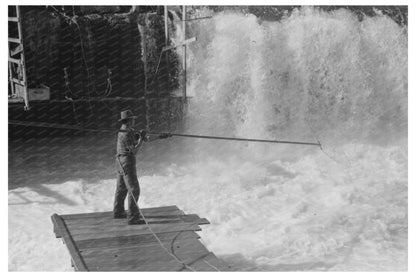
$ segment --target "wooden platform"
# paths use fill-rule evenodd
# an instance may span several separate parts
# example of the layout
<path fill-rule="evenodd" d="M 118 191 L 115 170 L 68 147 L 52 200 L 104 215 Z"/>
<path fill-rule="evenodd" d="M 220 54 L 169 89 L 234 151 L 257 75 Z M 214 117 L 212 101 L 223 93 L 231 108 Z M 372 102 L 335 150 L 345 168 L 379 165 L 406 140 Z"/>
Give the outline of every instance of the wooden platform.
<path fill-rule="evenodd" d="M 231 270 L 226 264 L 221 261 L 198 240 L 200 238 L 196 232 L 201 230 L 199 225 L 209 224 L 209 221 L 194 214 L 185 215 L 183 211 L 174 206 L 141 209 L 150 225 L 127 225 L 127 219 L 114 219 L 111 212 L 105 212 L 61 215 L 53 214 L 52 219 L 55 234 L 57 238 L 62 238 L 68 249 L 71 256 L 73 268 L 77 271 L 219 271 Z M 162 243 L 163 247 L 151 231 L 155 233 L 157 237 Z"/>

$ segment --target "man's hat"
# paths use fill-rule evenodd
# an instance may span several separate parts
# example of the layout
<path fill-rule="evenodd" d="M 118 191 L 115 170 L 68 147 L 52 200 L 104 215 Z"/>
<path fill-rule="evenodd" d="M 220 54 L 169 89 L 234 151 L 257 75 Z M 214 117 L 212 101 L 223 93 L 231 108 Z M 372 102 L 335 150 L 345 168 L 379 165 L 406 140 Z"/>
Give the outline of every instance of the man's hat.
<path fill-rule="evenodd" d="M 118 120 L 120 121 L 128 119 L 133 119 L 138 117 L 136 116 L 134 116 L 132 112 L 130 111 L 132 110 L 124 110 L 126 111 L 121 111 L 121 118 Z"/>

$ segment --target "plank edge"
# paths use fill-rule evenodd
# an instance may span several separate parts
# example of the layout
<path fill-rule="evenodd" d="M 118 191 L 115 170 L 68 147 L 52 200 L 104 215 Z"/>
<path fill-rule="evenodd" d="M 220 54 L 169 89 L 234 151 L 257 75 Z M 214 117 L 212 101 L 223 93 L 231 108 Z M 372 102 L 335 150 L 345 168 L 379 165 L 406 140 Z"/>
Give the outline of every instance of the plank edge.
<path fill-rule="evenodd" d="M 55 234 L 60 236 L 62 238 L 66 245 L 70 253 L 71 258 L 73 264 L 76 271 L 88 271 L 88 269 L 85 264 L 77 248 L 75 243 L 72 238 L 63 220 L 59 215 L 55 213 L 51 216 L 54 226 Z"/>

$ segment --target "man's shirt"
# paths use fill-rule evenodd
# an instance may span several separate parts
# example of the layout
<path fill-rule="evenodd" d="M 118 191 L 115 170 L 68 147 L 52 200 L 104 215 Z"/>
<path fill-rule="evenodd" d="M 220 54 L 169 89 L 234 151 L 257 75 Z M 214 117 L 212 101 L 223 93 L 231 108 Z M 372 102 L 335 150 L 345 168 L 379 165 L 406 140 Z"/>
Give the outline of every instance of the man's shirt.
<path fill-rule="evenodd" d="M 123 131 L 124 132 L 118 132 L 117 149 L 117 154 L 135 154 L 134 150 L 135 146 L 138 142 L 138 135 L 136 135 L 135 130 L 131 128 L 126 130 L 128 131 L 127 132 Z"/>

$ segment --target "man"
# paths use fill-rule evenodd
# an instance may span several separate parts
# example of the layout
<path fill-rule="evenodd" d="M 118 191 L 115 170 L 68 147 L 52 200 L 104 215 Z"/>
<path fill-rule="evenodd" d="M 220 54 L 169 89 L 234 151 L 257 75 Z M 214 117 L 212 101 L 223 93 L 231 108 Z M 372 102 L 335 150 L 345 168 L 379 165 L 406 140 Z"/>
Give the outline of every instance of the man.
<path fill-rule="evenodd" d="M 144 130 L 137 134 L 133 128 L 135 124 L 135 119 L 138 116 L 134 116 L 130 110 L 121 111 L 121 117 L 120 121 L 122 125 L 118 133 L 116 161 L 118 172 L 117 181 L 117 185 L 114 202 L 114 218 L 128 218 L 128 223 L 129 225 L 145 223 L 143 218 L 141 218 L 140 212 L 138 206 L 138 201 L 140 193 L 140 189 L 136 171 L 136 152 L 140 149 L 144 142 L 170 137 L 171 135 L 167 133 L 162 134 L 155 138 L 151 139 Z M 128 193 L 128 213 L 126 214 L 124 207 L 124 201 Z"/>

